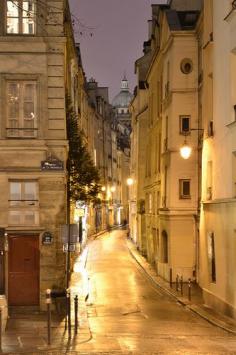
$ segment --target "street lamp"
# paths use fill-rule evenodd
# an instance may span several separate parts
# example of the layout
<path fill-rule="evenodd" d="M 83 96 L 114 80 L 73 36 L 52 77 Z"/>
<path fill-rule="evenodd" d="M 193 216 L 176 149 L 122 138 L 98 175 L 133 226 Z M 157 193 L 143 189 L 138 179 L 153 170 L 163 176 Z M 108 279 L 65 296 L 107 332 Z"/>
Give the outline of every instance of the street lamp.
<path fill-rule="evenodd" d="M 186 160 L 190 157 L 192 152 L 192 148 L 187 144 L 186 139 L 184 143 L 181 147 L 180 150 L 180 154 L 182 158 Z"/>
<path fill-rule="evenodd" d="M 129 179 L 128 177 L 126 181 L 128 186 L 129 186 L 133 185 L 134 181 L 130 176 Z"/>
<path fill-rule="evenodd" d="M 180 148 L 180 154 L 183 159 L 188 160 L 191 155 L 192 151 L 192 147 L 188 144 L 186 140 L 186 136 L 187 132 L 186 131 L 184 143 Z M 189 130 L 192 131 L 198 131 L 198 145 L 199 143 L 199 131 L 203 132 L 205 130 L 201 128 L 193 128 Z"/>

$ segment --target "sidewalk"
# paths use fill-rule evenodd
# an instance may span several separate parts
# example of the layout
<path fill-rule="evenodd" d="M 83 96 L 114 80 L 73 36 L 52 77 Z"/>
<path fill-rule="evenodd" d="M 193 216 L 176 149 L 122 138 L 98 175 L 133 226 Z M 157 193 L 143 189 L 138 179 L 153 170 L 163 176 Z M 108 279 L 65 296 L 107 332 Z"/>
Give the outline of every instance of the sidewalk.
<path fill-rule="evenodd" d="M 64 316 L 61 316 L 55 312 L 52 313 L 51 336 L 51 345 L 48 345 L 47 326 L 47 316 L 46 312 L 41 312 L 33 307 L 20 307 L 14 308 L 10 315 L 7 325 L 6 331 L 2 337 L 2 352 L 5 354 L 39 354 L 44 353 L 51 354 L 62 354 L 65 350 L 73 348 L 85 343 L 91 339 L 91 335 L 87 318 L 87 312 L 85 298 L 88 292 L 87 276 L 84 268 L 87 258 L 88 248 L 86 247 L 80 255 L 76 259 L 70 285 L 71 295 L 71 321 L 72 325 L 71 334 L 71 338 L 68 334 L 68 331 L 65 331 L 65 321 Z M 73 302 L 75 295 L 79 295 L 78 310 L 79 326 L 77 335 L 74 334 L 74 311 Z"/>
<path fill-rule="evenodd" d="M 71 294 L 71 337 L 65 329 L 65 316 L 61 315 L 56 311 L 52 311 L 51 336 L 51 344 L 48 346 L 47 319 L 47 313 L 39 311 L 36 307 L 18 307 L 10 309 L 10 316 L 7 322 L 6 330 L 2 335 L 2 353 L 11 355 L 12 354 L 53 354 L 58 355 L 68 351 L 77 351 L 83 343 L 83 348 L 86 349 L 86 344 L 90 342 L 91 338 L 91 334 L 89 326 L 87 314 L 86 297 L 89 292 L 88 276 L 86 270 L 86 264 L 89 247 L 90 242 L 107 232 L 103 230 L 89 237 L 87 244 L 76 258 L 74 263 L 73 272 L 71 276 L 70 286 Z M 79 321 L 78 334 L 75 336 L 74 327 L 74 304 L 73 299 L 78 294 L 78 317 Z M 63 299 L 61 299 L 58 306 L 59 310 L 65 307 L 65 303 L 63 307 Z"/>
<path fill-rule="evenodd" d="M 197 314 L 206 320 L 210 323 L 232 334 L 236 335 L 236 321 L 229 317 L 223 315 L 216 312 L 212 309 L 204 305 L 204 301 L 202 296 L 202 292 L 200 288 L 197 284 L 193 283 L 191 290 L 191 301 L 188 300 L 188 285 L 184 284 L 183 295 L 181 297 L 180 291 L 176 291 L 176 285 L 174 282 L 171 288 L 169 283 L 157 275 L 156 271 L 154 269 L 147 261 L 143 256 L 141 256 L 133 242 L 129 239 L 127 239 L 127 245 L 132 256 L 144 271 L 146 274 L 155 285 L 165 291 L 168 295 L 172 297 L 178 302 L 193 312 Z"/>

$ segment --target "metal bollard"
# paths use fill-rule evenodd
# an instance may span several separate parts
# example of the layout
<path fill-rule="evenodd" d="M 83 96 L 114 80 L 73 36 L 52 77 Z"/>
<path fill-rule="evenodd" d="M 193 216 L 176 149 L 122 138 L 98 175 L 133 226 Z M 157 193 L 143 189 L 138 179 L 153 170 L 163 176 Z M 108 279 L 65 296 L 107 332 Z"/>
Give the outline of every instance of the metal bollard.
<path fill-rule="evenodd" d="M 176 291 L 178 291 L 179 287 L 179 276 L 177 273 L 176 278 Z"/>
<path fill-rule="evenodd" d="M 188 300 L 191 301 L 191 280 L 189 277 L 188 282 Z"/>
<path fill-rule="evenodd" d="M 172 287 L 172 268 L 170 268 L 170 282 L 169 280 L 170 284 L 171 289 Z"/>
<path fill-rule="evenodd" d="M 67 295 L 66 293 L 67 299 L 67 310 L 68 326 L 68 334 L 70 338 L 71 336 L 71 307 L 70 300 L 71 302 L 70 297 L 70 291 L 71 290 L 67 289 Z"/>
<path fill-rule="evenodd" d="M 46 291 L 46 296 L 47 312 L 47 333 L 48 341 L 48 345 L 51 345 L 51 291 L 52 290 L 48 289 Z"/>
<path fill-rule="evenodd" d="M 2 352 L 2 310 L 0 307 L 0 352 Z"/>
<path fill-rule="evenodd" d="M 180 286 L 181 296 L 183 296 L 183 276 L 181 276 L 180 279 Z"/>
<path fill-rule="evenodd" d="M 74 304 L 75 320 L 75 334 L 79 333 L 78 332 L 78 295 L 76 295 L 74 299 Z"/>

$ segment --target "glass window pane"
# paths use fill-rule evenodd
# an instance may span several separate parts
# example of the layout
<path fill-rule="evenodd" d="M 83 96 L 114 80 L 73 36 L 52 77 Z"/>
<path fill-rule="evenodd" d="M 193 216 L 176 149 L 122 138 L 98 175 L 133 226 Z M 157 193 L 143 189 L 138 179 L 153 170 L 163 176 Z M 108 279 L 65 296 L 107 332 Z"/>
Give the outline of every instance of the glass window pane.
<path fill-rule="evenodd" d="M 19 22 L 18 18 L 7 18 L 7 33 L 14 34 L 20 33 L 19 32 Z"/>
<path fill-rule="evenodd" d="M 24 11 L 23 16 L 26 17 L 26 13 L 28 17 L 29 16 L 32 15 L 35 10 L 34 1 L 30 1 L 31 0 L 27 1 L 23 1 L 23 9 Z M 27 14 L 28 10 L 30 13 L 29 15 Z"/>
<path fill-rule="evenodd" d="M 10 102 L 8 105 L 8 118 L 11 119 L 15 119 L 16 123 L 19 116 L 19 103 L 17 102 Z"/>
<path fill-rule="evenodd" d="M 21 200 L 21 183 L 19 182 L 10 182 L 10 200 Z"/>
<path fill-rule="evenodd" d="M 14 3 L 11 1 L 7 1 L 7 17 L 18 17 L 19 15 L 19 3 L 18 1 L 14 1 Z"/>
<path fill-rule="evenodd" d="M 183 119 L 182 117 L 182 131 L 187 132 L 189 131 L 189 118 L 188 117 L 184 117 Z"/>
<path fill-rule="evenodd" d="M 35 90 L 35 84 L 33 83 L 25 83 L 24 86 L 24 101 L 32 101 L 34 100 Z"/>
<path fill-rule="evenodd" d="M 8 94 L 12 96 L 14 96 L 12 97 L 14 98 L 10 97 L 11 101 L 13 98 L 15 101 L 16 96 L 18 99 L 19 95 L 19 91 L 20 85 L 18 83 L 14 82 L 8 82 Z"/>
<path fill-rule="evenodd" d="M 25 182 L 24 191 L 24 199 L 27 200 L 35 200 L 37 199 L 36 196 L 37 195 L 36 184 L 35 182 Z"/>
<path fill-rule="evenodd" d="M 7 86 L 7 93 L 8 107 L 7 111 L 8 125 L 9 128 L 16 128 L 18 127 L 19 113 L 19 86 L 18 84 L 13 82 L 9 82 Z"/>
<path fill-rule="evenodd" d="M 19 97 L 20 85 L 14 82 L 8 82 L 7 88 L 8 100 L 10 102 L 17 102 L 19 101 Z"/>
<path fill-rule="evenodd" d="M 23 18 L 22 21 L 22 33 L 27 34 L 34 34 L 35 30 L 35 26 L 34 19 L 29 17 L 30 18 Z"/>
<path fill-rule="evenodd" d="M 183 195 L 185 196 L 189 196 L 190 194 L 190 182 L 188 181 L 183 181 Z"/>
<path fill-rule="evenodd" d="M 36 84 L 34 83 L 28 83 L 24 85 L 24 94 L 23 92 L 24 98 L 24 118 L 33 119 L 35 118 L 35 106 L 36 88 Z"/>
<path fill-rule="evenodd" d="M 33 102 L 25 102 L 24 105 L 24 118 L 27 118 L 33 120 L 35 116 L 34 113 L 34 106 Z"/>

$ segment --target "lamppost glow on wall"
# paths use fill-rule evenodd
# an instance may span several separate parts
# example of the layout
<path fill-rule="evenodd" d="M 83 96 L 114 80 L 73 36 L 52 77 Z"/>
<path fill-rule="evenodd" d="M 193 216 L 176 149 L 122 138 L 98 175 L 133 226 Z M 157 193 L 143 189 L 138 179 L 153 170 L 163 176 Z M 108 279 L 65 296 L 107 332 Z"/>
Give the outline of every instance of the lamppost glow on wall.
<path fill-rule="evenodd" d="M 128 177 L 126 181 L 128 186 L 129 186 L 133 185 L 134 181 L 130 176 L 129 179 Z"/>

